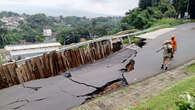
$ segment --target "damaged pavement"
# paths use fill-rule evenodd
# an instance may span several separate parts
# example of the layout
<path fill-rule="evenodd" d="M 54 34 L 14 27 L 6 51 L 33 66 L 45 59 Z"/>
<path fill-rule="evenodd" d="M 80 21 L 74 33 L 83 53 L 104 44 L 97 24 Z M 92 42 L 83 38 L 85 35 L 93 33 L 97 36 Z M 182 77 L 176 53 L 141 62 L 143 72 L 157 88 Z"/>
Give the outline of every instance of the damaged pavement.
<path fill-rule="evenodd" d="M 129 63 L 129 59 L 133 58 L 137 52 L 134 50 L 126 48 L 119 51 L 113 54 L 106 58 L 97 61 L 92 64 L 88 64 L 68 71 L 58 76 L 45 79 L 36 80 L 24 83 L 25 84 L 18 85 L 8 88 L 4 89 L 0 91 L 0 99 L 5 99 L 0 101 L 0 110 L 7 110 L 11 109 L 16 110 L 45 110 L 43 109 L 51 110 L 56 109 L 56 107 L 60 110 L 69 109 L 75 106 L 78 106 L 84 103 L 90 99 L 104 94 L 109 92 L 119 87 L 127 85 L 128 83 L 124 75 L 125 71 L 128 71 L 124 67 Z"/>
<path fill-rule="evenodd" d="M 115 53 L 106 58 L 97 61 L 92 64 L 88 64 L 68 71 L 70 74 L 68 75 L 64 73 L 61 75 L 54 77 L 43 79 L 31 81 L 24 83 L 24 85 L 18 85 L 8 88 L 0 90 L 0 110 L 61 110 L 70 109 L 81 104 L 85 102 L 89 99 L 100 95 L 108 92 L 112 88 L 114 89 L 121 86 L 122 82 L 125 86 L 124 79 L 121 73 L 125 70 L 124 68 L 129 61 L 129 60 L 123 61 L 128 58 L 131 59 L 129 54 L 133 54 L 135 51 L 129 48 L 125 48 Z M 162 46 L 163 41 L 170 39 L 170 36 L 174 33 L 178 42 L 178 50 L 175 57 L 169 66 L 169 69 L 174 68 L 183 64 L 191 60 L 195 57 L 195 53 L 194 49 L 195 45 L 194 40 L 195 42 L 195 31 L 191 29 L 195 27 L 195 23 L 191 23 L 187 24 L 176 26 L 176 30 L 169 32 L 159 36 L 152 40 L 147 41 L 147 45 L 143 47 L 143 49 L 138 50 L 138 55 L 134 58 L 135 62 L 135 68 L 133 71 L 125 73 L 124 76 L 129 84 L 131 84 L 149 77 L 162 73 L 160 67 L 162 59 L 162 53 L 155 53 L 156 50 Z M 122 63 L 124 61 L 125 63 Z"/>

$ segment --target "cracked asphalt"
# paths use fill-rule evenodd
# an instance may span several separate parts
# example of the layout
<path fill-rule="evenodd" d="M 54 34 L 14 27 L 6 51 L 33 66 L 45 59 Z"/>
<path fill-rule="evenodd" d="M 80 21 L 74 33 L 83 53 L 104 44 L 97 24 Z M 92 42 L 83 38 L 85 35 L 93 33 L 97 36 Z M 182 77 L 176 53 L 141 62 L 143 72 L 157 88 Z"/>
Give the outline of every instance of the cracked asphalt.
<path fill-rule="evenodd" d="M 24 83 L 25 86 L 21 85 L 17 85 L 6 89 L 0 90 L 0 110 L 55 110 L 63 110 L 77 106 L 83 103 L 88 97 L 76 97 L 85 94 L 91 93 L 96 90 L 95 88 L 81 84 L 76 83 L 72 81 L 67 78 L 63 74 L 58 76 L 50 78 L 37 80 L 32 81 Z M 125 76 L 130 84 L 131 84 L 162 72 L 160 69 L 162 58 L 162 53 L 156 53 L 155 51 L 160 48 L 164 40 L 170 39 L 171 34 L 175 33 L 178 44 L 178 50 L 175 57 L 169 65 L 170 69 L 181 65 L 195 57 L 195 30 L 192 28 L 195 28 L 195 23 L 192 23 L 175 26 L 176 30 L 166 33 L 157 37 L 156 39 L 147 41 L 147 45 L 142 48 L 138 50 L 137 58 L 134 58 L 135 62 L 135 70 L 131 72 L 125 74 Z M 125 67 L 126 63 L 122 64 L 121 62 L 129 56 L 129 55 L 134 53 L 134 50 L 126 48 L 105 58 L 97 61 L 92 64 L 88 64 L 81 67 L 75 68 L 69 71 L 72 75 L 72 79 L 78 82 L 85 83 L 96 87 L 100 87 L 111 81 L 115 80 L 122 77 L 119 70 Z"/>

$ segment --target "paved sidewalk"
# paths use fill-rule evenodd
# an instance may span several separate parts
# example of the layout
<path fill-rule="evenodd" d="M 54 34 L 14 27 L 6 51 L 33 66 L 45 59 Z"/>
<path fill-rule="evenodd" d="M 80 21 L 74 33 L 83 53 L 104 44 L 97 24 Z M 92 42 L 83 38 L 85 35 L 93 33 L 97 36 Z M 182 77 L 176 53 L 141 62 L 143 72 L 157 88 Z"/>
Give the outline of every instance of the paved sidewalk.
<path fill-rule="evenodd" d="M 176 28 L 163 28 L 165 29 L 156 30 L 158 31 L 149 32 L 145 34 L 142 34 L 136 37 L 140 38 L 151 39 L 154 39 L 166 33 L 176 30 Z"/>
<path fill-rule="evenodd" d="M 175 69 L 162 73 L 150 78 L 146 79 L 145 80 L 129 86 L 121 88 L 111 93 L 97 98 L 79 107 L 74 108 L 73 110 L 127 110 L 136 106 L 142 103 L 155 96 L 156 96 L 179 83 L 193 76 L 195 76 L 195 73 L 189 73 L 184 70 L 184 67 L 193 63 L 195 63 L 195 60 L 192 61 Z"/>

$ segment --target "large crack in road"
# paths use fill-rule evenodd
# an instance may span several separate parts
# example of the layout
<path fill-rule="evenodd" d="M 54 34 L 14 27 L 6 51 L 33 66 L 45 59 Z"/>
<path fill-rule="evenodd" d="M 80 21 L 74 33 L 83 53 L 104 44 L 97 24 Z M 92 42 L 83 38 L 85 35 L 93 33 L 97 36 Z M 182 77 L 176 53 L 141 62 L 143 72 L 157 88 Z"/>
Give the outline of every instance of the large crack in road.
<path fill-rule="evenodd" d="M 28 84 L 27 88 L 21 87 L 21 85 L 17 85 L 9 88 L 4 89 L 0 91 L 0 110 L 8 110 L 14 108 L 20 110 L 28 109 L 37 110 L 44 110 L 42 109 L 52 110 L 56 109 L 61 110 L 67 109 L 76 106 L 80 105 L 82 102 L 85 103 L 87 99 L 93 96 L 97 96 L 97 93 L 107 93 L 103 92 L 96 91 L 93 87 L 89 87 L 82 84 L 79 84 L 59 75 L 55 77 L 33 81 L 25 83 L 25 87 Z M 120 80 L 123 76 L 121 75 L 123 70 L 125 70 L 126 62 L 124 64 L 122 63 L 133 51 L 129 49 L 125 49 L 113 54 L 106 58 L 95 62 L 96 63 L 84 65 L 75 69 L 71 70 L 71 74 L 73 75 L 72 79 L 78 82 L 84 82 L 88 85 L 91 85 L 99 88 L 104 87 L 104 90 L 110 90 L 109 87 L 121 87 L 113 85 L 120 85 L 121 82 L 125 82 Z M 169 39 L 172 33 L 171 32 L 160 36 L 152 41 L 144 47 L 134 59 L 136 63 L 134 71 L 130 72 L 132 74 L 124 74 L 124 77 L 127 78 L 128 83 L 131 84 L 142 80 L 148 77 L 152 77 L 162 71 L 160 70 L 161 58 L 161 54 L 156 54 L 155 50 L 162 45 L 162 41 Z M 192 24 L 185 24 L 177 27 L 177 28 L 174 32 L 176 36 L 178 43 L 178 47 L 183 47 L 178 50 L 175 58 L 169 68 L 173 68 L 183 64 L 188 61 L 194 58 L 195 53 L 194 49 L 188 47 L 195 47 L 194 40 L 195 42 L 194 31 L 190 29 L 193 28 L 195 24 L 191 23 Z M 17 99 L 17 98 L 22 100 L 26 98 L 32 102 L 36 99 L 40 99 L 45 97 L 48 97 L 46 101 L 42 100 L 37 103 L 29 103 L 24 106 L 22 105 L 28 102 L 23 100 L 23 103 L 17 102 L 16 105 L 12 104 L 12 106 L 6 105 L 9 103 Z M 43 87 L 39 89 L 32 89 L 28 87 Z M 28 98 L 25 96 L 29 96 Z"/>
<path fill-rule="evenodd" d="M 124 75 L 125 72 L 128 72 L 133 70 L 134 68 L 135 61 L 132 59 L 137 56 L 137 52 L 138 51 L 134 50 L 134 53 L 131 54 L 120 63 L 124 63 L 128 61 L 129 61 L 123 69 L 122 67 L 119 71 L 121 75 L 121 78 L 116 79 L 108 82 L 102 86 L 101 87 L 93 86 L 95 85 L 90 85 L 86 83 L 77 81 L 73 79 L 72 80 L 72 75 L 70 71 L 66 72 L 64 75 L 66 78 L 73 82 L 78 84 L 87 86 L 88 87 L 96 89 L 90 93 L 85 94 L 76 96 L 77 98 L 83 97 L 87 97 L 81 104 L 81 105 L 84 104 L 90 100 L 98 96 L 100 96 L 107 93 L 112 91 L 120 87 L 126 86 L 129 85 L 127 80 Z M 131 69 L 128 71 L 129 66 Z M 70 94 L 73 96 L 75 96 L 75 95 Z M 67 91 L 66 92 L 67 94 Z"/>
<path fill-rule="evenodd" d="M 34 108 L 38 108 L 38 110 L 41 110 L 39 103 L 42 103 L 46 104 L 49 102 L 54 103 L 59 101 L 59 103 L 64 102 L 61 100 L 65 100 L 65 105 L 59 108 L 65 107 L 63 108 L 68 109 L 69 109 L 77 105 L 83 104 L 92 99 L 98 96 L 100 96 L 116 89 L 120 87 L 128 85 L 127 79 L 125 78 L 126 64 L 131 60 L 133 56 L 135 56 L 136 51 L 128 49 L 126 49 L 127 51 L 122 50 L 118 52 L 117 52 L 109 57 L 96 62 L 92 64 L 87 65 L 80 68 L 75 68 L 77 72 L 78 72 L 83 75 L 78 78 L 77 77 L 78 73 L 75 73 L 75 71 L 69 71 L 64 74 L 65 75 L 57 76 L 58 77 L 64 77 L 59 80 L 59 83 L 60 84 L 56 84 L 56 81 L 54 80 L 54 85 L 47 84 L 43 84 L 45 80 L 54 79 L 56 78 L 55 77 L 47 79 L 37 80 L 25 83 L 21 85 L 17 85 L 21 87 L 17 90 L 21 92 L 23 92 L 23 91 L 28 93 L 20 96 L 14 96 L 17 97 L 14 101 L 9 100 L 8 104 L 0 104 L 0 108 L 7 109 L 19 110 L 26 109 L 30 106 L 30 107 Z M 94 75 L 94 71 L 98 72 L 97 67 L 101 66 L 103 71 L 104 71 L 105 68 L 105 76 L 107 71 L 111 70 L 114 72 L 110 75 L 115 74 L 113 78 L 109 78 L 110 80 L 103 78 L 104 79 L 104 84 L 98 84 L 94 82 L 93 81 L 94 78 L 90 79 L 91 77 L 90 75 Z M 85 71 L 89 68 L 91 69 L 93 74 L 83 74 L 83 71 Z M 75 87 L 73 86 L 78 87 L 83 91 L 79 91 L 73 92 L 74 88 Z M 101 82 L 100 80 L 101 74 L 99 74 L 100 76 L 96 76 L 95 80 L 94 81 L 96 80 Z M 89 78 L 89 80 L 84 81 L 80 81 L 84 78 Z M 118 65 L 120 62 L 122 66 L 119 69 Z M 70 81 L 72 83 L 67 84 L 67 83 L 66 79 Z M 63 82 L 60 82 L 60 80 L 66 81 L 65 82 L 63 87 Z M 46 81 L 47 83 L 51 83 L 50 81 Z M 33 107 L 34 104 L 39 106 L 35 106 Z M 61 87 L 58 87 L 58 85 L 61 85 Z M 11 88 L 7 88 L 8 91 Z M 118 67 L 116 69 L 115 66 L 117 66 Z M 40 83 L 35 83 L 35 82 L 39 82 Z M 48 109 L 52 109 L 52 107 Z M 119 63 L 116 65 L 114 64 Z M 69 87 L 70 85 L 70 88 L 66 88 Z M 115 60 L 118 59 L 117 61 Z M 95 84 L 90 84 L 93 83 Z"/>

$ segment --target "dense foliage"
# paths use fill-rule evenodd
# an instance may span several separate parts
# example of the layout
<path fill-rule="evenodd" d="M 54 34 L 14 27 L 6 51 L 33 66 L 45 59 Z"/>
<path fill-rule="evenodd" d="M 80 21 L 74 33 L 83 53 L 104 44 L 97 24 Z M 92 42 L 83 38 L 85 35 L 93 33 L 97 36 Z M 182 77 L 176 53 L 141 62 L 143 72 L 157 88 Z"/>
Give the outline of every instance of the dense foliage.
<path fill-rule="evenodd" d="M 1 12 L 0 13 L 0 18 L 4 17 L 8 17 L 21 16 L 17 13 L 16 13 L 8 11 L 3 11 Z"/>
<path fill-rule="evenodd" d="M 160 19 L 165 18 L 183 18 L 186 11 L 188 11 L 187 8 L 188 4 L 188 0 L 139 0 L 139 7 L 132 10 L 129 10 L 126 14 L 126 15 L 122 20 L 122 29 L 136 28 L 141 29 L 147 28 L 151 26 Z"/>
<path fill-rule="evenodd" d="M 51 28 L 53 32 L 57 32 L 57 40 L 63 44 L 64 44 L 65 41 L 67 43 L 65 44 L 75 43 L 80 41 L 80 38 L 84 38 L 89 39 L 95 36 L 101 36 L 114 33 L 119 31 L 116 31 L 119 26 L 120 20 L 123 18 L 119 17 L 103 17 L 91 18 L 91 19 L 84 17 L 74 17 L 76 16 L 62 17 L 64 16 L 56 17 L 47 16 L 44 14 L 40 14 L 30 15 L 24 14 L 20 15 L 12 12 L 2 12 L 1 14 L 0 12 L 0 16 L 11 17 L 17 16 L 21 16 L 25 18 L 25 21 L 19 21 L 20 25 L 18 29 L 11 30 L 3 29 L 1 30 L 6 30 L 6 33 L 3 33 L 4 31 L 1 32 L 0 37 L 1 48 L 8 44 L 18 44 L 20 39 L 21 40 L 25 40 L 28 42 L 33 42 L 31 43 L 38 42 L 43 42 L 45 38 L 43 35 L 43 29 L 46 28 Z M 0 27 L 5 23 L 1 22 L 0 22 Z M 67 39 L 68 37 L 68 41 L 66 41 Z"/>
<path fill-rule="evenodd" d="M 119 29 L 121 17 L 99 17 L 90 19 L 85 17 L 77 17 L 73 16 L 67 17 L 62 17 L 62 16 L 58 18 L 51 18 L 56 22 L 56 26 L 55 30 L 57 31 L 57 41 L 58 41 L 63 44 L 65 44 L 76 43 L 80 41 L 80 37 L 81 38 L 91 39 L 95 37 L 100 37 L 106 35 L 115 33 L 119 31 Z"/>
<path fill-rule="evenodd" d="M 103 17 L 91 18 L 71 16 L 65 17 L 61 16 L 57 17 L 47 16 L 44 14 L 40 14 L 30 15 L 24 14 L 20 15 L 16 13 L 12 12 L 6 12 L 4 11 L 0 13 L 0 18 L 5 17 L 10 17 L 19 16 L 25 18 L 25 21 L 20 21 L 19 29 L 9 30 L 5 29 L 1 29 L 0 36 L 0 40 L 1 48 L 8 44 L 17 44 L 21 40 L 25 40 L 28 42 L 42 42 L 46 39 L 43 35 L 43 28 L 47 27 L 52 29 L 52 31 L 57 33 L 57 40 L 63 44 L 67 44 L 79 42 L 80 38 L 93 39 L 91 38 L 114 34 L 120 31 L 122 31 L 136 28 L 139 29 L 143 29 L 158 25 L 170 23 L 172 25 L 181 23 L 183 21 L 173 19 L 173 18 L 184 17 L 184 13 L 188 10 L 188 0 L 139 0 L 139 7 L 133 9 L 126 12 L 126 16 L 122 18 L 123 17 Z M 0 27 L 5 24 L 0 21 Z M 192 9 L 192 6 L 189 6 L 189 10 Z"/>
<path fill-rule="evenodd" d="M 134 28 L 142 29 L 150 27 L 154 23 L 158 20 L 164 18 L 174 18 L 176 15 L 176 11 L 174 7 L 169 1 L 170 0 L 140 0 L 139 7 L 129 11 L 130 12 L 127 12 L 125 17 L 123 18 L 122 23 L 125 24 L 127 25 L 125 26 L 132 26 Z M 154 3 L 151 1 L 155 1 Z M 128 29 L 128 27 L 125 28 Z"/>
<path fill-rule="evenodd" d="M 139 3 L 139 8 L 144 9 L 148 8 L 146 7 L 157 6 L 160 0 L 140 0 Z"/>
<path fill-rule="evenodd" d="M 64 30 L 63 30 L 58 34 L 58 38 L 57 41 L 61 42 L 59 43 L 66 45 L 64 44 L 78 43 L 80 40 L 80 38 L 84 38 L 89 39 L 89 33 L 87 29 L 79 27 L 80 28 L 64 28 Z"/>
<path fill-rule="evenodd" d="M 7 35 L 7 30 L 3 28 L 0 28 L 0 45 L 1 43 L 0 48 L 1 48 L 5 46 L 7 42 L 6 33 Z"/>

